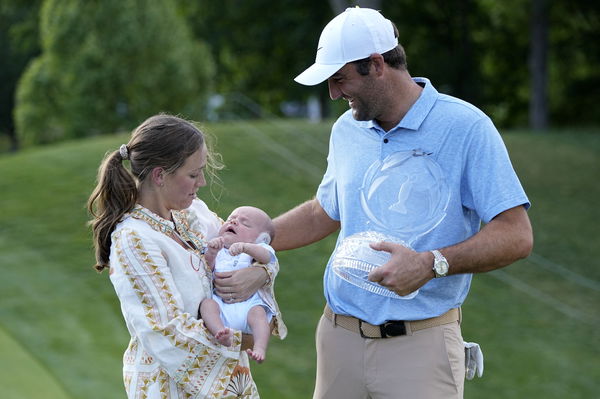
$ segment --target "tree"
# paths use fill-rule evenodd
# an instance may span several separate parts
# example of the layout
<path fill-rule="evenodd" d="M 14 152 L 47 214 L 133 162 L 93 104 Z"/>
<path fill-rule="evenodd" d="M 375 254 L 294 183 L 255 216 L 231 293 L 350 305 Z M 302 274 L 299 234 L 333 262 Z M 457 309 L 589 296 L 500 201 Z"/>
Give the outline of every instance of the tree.
<path fill-rule="evenodd" d="M 216 2 L 212 0 L 200 0 L 192 2 L 180 0 L 181 11 L 188 19 L 196 37 L 210 45 L 218 73 L 215 80 L 216 90 L 219 94 L 242 93 L 258 103 L 263 108 L 271 112 L 279 113 L 282 102 L 292 99 L 297 100 L 306 98 L 312 93 L 323 90 L 323 87 L 307 88 L 294 82 L 293 78 L 314 62 L 316 47 L 320 32 L 333 15 L 327 3 L 319 0 L 305 1 L 300 2 L 291 0 L 257 0 L 249 1 L 223 0 Z"/>
<path fill-rule="evenodd" d="M 15 130 L 13 118 L 14 100 L 16 87 L 18 79 L 27 65 L 30 59 L 39 54 L 38 27 L 38 17 L 41 0 L 11 0 L 13 1 L 0 3 L 0 60 L 0 80 L 2 84 L 0 88 L 0 135 L 6 135 L 10 143 L 9 150 L 16 151 L 19 146 L 18 140 Z"/>
<path fill-rule="evenodd" d="M 131 128 L 150 115 L 162 111 L 176 113 L 192 118 L 199 118 L 203 115 L 205 99 L 210 89 L 213 66 L 209 52 L 201 42 L 193 40 L 185 21 L 178 13 L 174 0 L 105 0 L 101 1 L 71 0 L 46 0 L 42 6 L 40 27 L 42 53 L 29 66 L 19 82 L 17 91 L 15 117 L 18 135 L 27 143 L 46 143 L 61 139 L 79 137 Z"/>
<path fill-rule="evenodd" d="M 529 123 L 531 128 L 535 130 L 543 130 L 547 128 L 548 121 L 547 102 L 547 63 L 548 41 L 548 17 L 546 0 L 533 0 L 533 4 L 530 22 L 530 53 L 529 62 L 531 82 L 529 116 Z"/>
<path fill-rule="evenodd" d="M 552 2 L 545 0 L 547 20 L 546 84 L 533 84 L 533 76 L 544 76 L 543 72 L 531 73 L 532 49 L 542 41 L 533 40 L 531 26 L 542 21 L 532 14 L 532 4 L 543 0 L 403 0 L 399 1 L 361 0 L 251 1 L 119 0 L 3 0 L 0 4 L 0 117 L 0 135 L 13 132 L 11 114 L 15 115 L 18 134 L 31 143 L 127 128 L 152 112 L 169 111 L 200 119 L 206 93 L 212 88 L 219 94 L 242 93 L 259 104 L 255 109 L 279 112 L 282 102 L 290 101 L 299 103 L 316 94 L 325 106 L 340 112 L 346 104 L 330 102 L 326 85 L 307 87 L 296 84 L 292 79 L 313 62 L 319 34 L 327 22 L 343 8 L 357 4 L 378 9 L 398 26 L 401 42 L 406 49 L 411 75 L 429 77 L 439 90 L 472 102 L 490 115 L 498 126 L 528 126 L 530 118 L 529 105 L 545 87 L 548 125 L 599 124 L 600 114 L 596 110 L 600 97 L 600 3 L 587 0 Z M 41 55 L 30 63 L 18 87 L 18 108 L 12 112 L 16 81 L 30 59 L 41 51 Z M 43 3 L 40 44 L 37 38 L 37 5 Z M 218 73 L 211 76 L 212 59 Z M 202 43 L 210 45 L 210 53 Z"/>
<path fill-rule="evenodd" d="M 382 1 L 380 0 L 329 0 L 330 5 L 335 16 L 341 13 L 347 8 L 358 5 L 358 6 L 366 8 L 370 8 L 380 10 Z"/>
<path fill-rule="evenodd" d="M 450 0 L 442 1 L 404 0 L 396 2 L 383 2 L 383 12 L 386 17 L 396 24 L 399 31 L 399 42 L 405 48 L 409 70 L 412 76 L 426 76 L 441 91 L 477 104 L 482 102 L 484 91 L 481 84 L 482 74 L 481 61 L 485 53 L 485 47 L 478 41 L 477 32 L 487 21 L 482 9 L 476 0 Z"/>
<path fill-rule="evenodd" d="M 597 110 L 600 102 L 600 48 L 600 2 L 592 2 L 585 0 L 572 0 L 568 2 L 550 2 L 548 11 L 550 28 L 549 33 L 548 80 L 549 121 L 556 125 L 578 125 L 582 126 L 591 125 L 598 126 L 600 122 L 600 114 Z"/>

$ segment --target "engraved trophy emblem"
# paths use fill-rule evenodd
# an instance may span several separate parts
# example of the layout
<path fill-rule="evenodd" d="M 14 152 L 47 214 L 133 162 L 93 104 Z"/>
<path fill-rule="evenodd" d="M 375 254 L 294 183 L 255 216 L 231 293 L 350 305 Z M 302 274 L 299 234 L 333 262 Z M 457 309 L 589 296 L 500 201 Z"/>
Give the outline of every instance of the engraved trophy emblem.
<path fill-rule="evenodd" d="M 394 292 L 376 283 L 370 282 L 367 277 L 370 271 L 386 263 L 392 257 L 388 252 L 372 250 L 368 244 L 383 241 L 390 241 L 410 248 L 417 239 L 435 228 L 445 217 L 450 195 L 446 180 L 440 166 L 432 159 L 431 154 L 421 150 L 414 150 L 403 152 L 396 152 L 370 166 L 366 173 L 359 193 L 362 211 L 368 220 L 368 230 L 354 234 L 345 238 L 340 242 L 333 255 L 331 267 L 337 276 L 356 286 L 379 295 L 405 300 L 414 298 L 418 294 L 418 290 L 405 296 L 400 296 Z"/>

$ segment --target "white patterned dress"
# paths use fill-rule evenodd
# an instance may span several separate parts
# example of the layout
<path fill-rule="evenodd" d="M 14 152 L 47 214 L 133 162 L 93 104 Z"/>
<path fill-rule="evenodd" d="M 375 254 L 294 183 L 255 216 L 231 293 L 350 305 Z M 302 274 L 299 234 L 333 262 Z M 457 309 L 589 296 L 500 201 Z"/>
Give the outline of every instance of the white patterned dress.
<path fill-rule="evenodd" d="M 138 205 L 116 227 L 113 233 L 110 260 L 110 277 L 120 301 L 122 310 L 131 339 L 123 358 L 124 380 L 128 398 L 166 399 L 175 398 L 259 398 L 258 392 L 250 372 L 248 358 L 245 352 L 241 351 L 241 333 L 235 332 L 233 346 L 225 347 L 217 343 L 201 321 L 196 318 L 200 301 L 211 294 L 211 281 L 202 252 L 204 240 L 215 236 L 222 222 L 202 201 L 196 199 L 189 209 L 173 213 L 175 224 Z M 274 262 L 265 267 L 271 278 L 278 272 L 278 264 Z M 190 245 L 186 250 L 171 237 L 176 234 Z M 277 327 L 286 330 L 283 324 Z"/>

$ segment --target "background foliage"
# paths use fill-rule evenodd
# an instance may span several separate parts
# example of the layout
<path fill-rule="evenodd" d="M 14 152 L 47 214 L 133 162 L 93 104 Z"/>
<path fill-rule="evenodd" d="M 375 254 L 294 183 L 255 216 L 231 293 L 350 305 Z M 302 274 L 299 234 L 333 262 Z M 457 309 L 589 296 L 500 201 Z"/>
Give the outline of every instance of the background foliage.
<path fill-rule="evenodd" d="M 528 105 L 531 93 L 529 66 L 531 43 L 530 30 L 533 0 L 494 0 L 403 0 L 399 1 L 380 1 L 380 10 L 399 27 L 400 41 L 407 51 L 410 71 L 415 76 L 426 76 L 444 92 L 465 99 L 484 109 L 499 126 L 526 126 L 528 122 Z M 187 9 L 196 37 L 208 40 L 218 66 L 217 89 L 222 93 L 241 91 L 272 112 L 280 112 L 280 105 L 283 100 L 304 99 L 311 95 L 319 96 L 326 111 L 330 107 L 326 84 L 308 88 L 295 84 L 292 79 L 314 61 L 314 52 L 322 27 L 335 15 L 324 1 L 301 2 L 256 0 L 250 3 L 228 0 L 217 3 L 206 0 L 196 2 Z M 550 83 L 549 108 L 551 122 L 555 125 L 573 124 L 586 125 L 600 122 L 589 101 L 599 101 L 600 70 L 596 67 L 600 53 L 600 7 L 598 3 L 576 0 L 568 2 L 546 1 L 548 9 Z"/>
<path fill-rule="evenodd" d="M 313 62 L 315 49 L 321 29 L 334 16 L 333 7 L 343 8 L 344 1 L 236 0 L 157 0 L 92 1 L 74 0 L 4 0 L 0 5 L 0 75 L 3 79 L 0 95 L 0 150 L 18 147 L 18 138 L 37 143 L 131 128 L 151 112 L 170 111 L 199 120 L 229 117 L 242 114 L 251 117 L 288 113 L 304 116 L 306 100 L 313 95 L 319 99 L 325 115 L 336 115 L 344 106 L 343 102 L 330 103 L 326 85 L 303 87 L 293 82 L 292 78 Z M 499 126 L 522 127 L 527 125 L 532 87 L 529 69 L 531 45 L 532 8 L 534 3 L 544 3 L 548 10 L 547 20 L 536 22 L 548 25 L 548 70 L 547 99 L 551 126 L 598 126 L 600 114 L 594 109 L 600 98 L 600 3 L 583 0 L 561 1 L 535 0 L 443 0 L 349 1 L 345 4 L 376 4 L 399 28 L 401 42 L 407 50 L 410 70 L 413 76 L 427 76 L 442 91 L 471 101 L 489 114 Z M 205 108 L 206 96 L 220 93 L 218 101 Z M 16 94 L 18 106 L 14 108 Z"/>
<path fill-rule="evenodd" d="M 208 49 L 198 40 L 193 40 L 184 19 L 177 13 L 173 1 L 125 0 L 90 1 L 66 0 L 46 0 L 40 12 L 41 55 L 33 59 L 21 78 L 16 95 L 15 119 L 17 132 L 25 143 L 46 143 L 61 139 L 86 136 L 128 128 L 149 115 L 161 111 L 184 114 L 198 118 L 204 114 L 204 101 L 210 89 L 213 67 Z"/>

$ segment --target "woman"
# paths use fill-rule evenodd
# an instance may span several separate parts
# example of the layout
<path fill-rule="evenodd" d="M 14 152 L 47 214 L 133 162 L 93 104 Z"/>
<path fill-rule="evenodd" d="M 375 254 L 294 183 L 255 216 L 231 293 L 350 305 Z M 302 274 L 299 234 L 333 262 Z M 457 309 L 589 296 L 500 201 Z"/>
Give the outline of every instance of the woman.
<path fill-rule="evenodd" d="M 93 216 L 92 225 L 98 270 L 109 268 L 110 277 L 119 299 L 131 340 L 124 356 L 124 377 L 128 398 L 258 398 L 258 393 L 248 367 L 248 357 L 242 349 L 242 337 L 239 331 L 235 332 L 232 346 L 226 347 L 219 344 L 196 316 L 200 302 L 212 294 L 211 275 L 203 256 L 204 242 L 215 237 L 222 222 L 195 194 L 198 189 L 206 185 L 204 173 L 212 159 L 202 134 L 191 122 L 169 115 L 157 115 L 148 119 L 135 129 L 128 144 L 107 155 L 99 168 L 98 183 L 88 202 L 88 208 Z M 244 286 L 236 282 L 243 279 L 238 275 L 226 275 L 215 283 L 217 292 L 223 296 L 244 300 L 266 283 L 270 285 L 278 270 L 276 261 L 261 267 L 253 267 L 243 276 Z M 129 160 L 130 171 L 123 165 Z"/>

